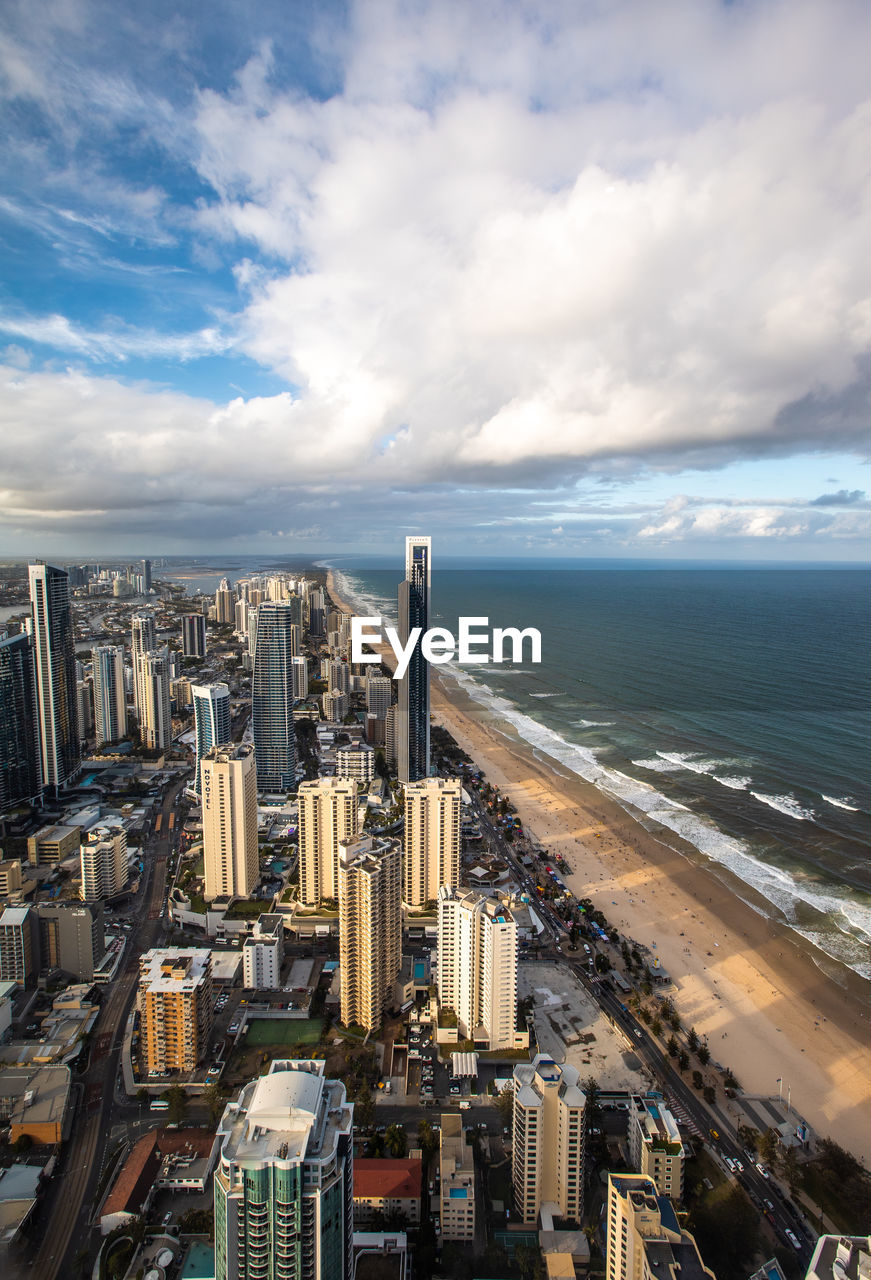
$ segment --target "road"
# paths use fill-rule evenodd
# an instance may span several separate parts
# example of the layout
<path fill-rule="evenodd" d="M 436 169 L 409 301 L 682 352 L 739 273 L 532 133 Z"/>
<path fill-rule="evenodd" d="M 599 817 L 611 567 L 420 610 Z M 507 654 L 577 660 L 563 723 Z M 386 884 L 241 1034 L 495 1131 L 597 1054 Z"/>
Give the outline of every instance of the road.
<path fill-rule="evenodd" d="M 735 1124 L 719 1104 L 707 1105 L 684 1079 L 641 1022 L 635 1018 L 624 1002 L 598 975 L 591 974 L 586 963 L 562 954 L 567 932 L 567 926 L 545 901 L 535 898 L 534 907 L 553 943 L 552 949 L 545 944 L 543 957 L 568 963 L 578 979 L 610 1019 L 624 1034 L 629 1045 L 660 1086 L 677 1117 L 696 1130 L 697 1135 L 710 1143 L 726 1174 L 742 1185 L 788 1247 L 795 1249 L 785 1231 L 794 1232 L 801 1245 L 798 1255 L 806 1268 L 812 1252 L 807 1236 L 807 1224 L 776 1183 L 759 1172 L 748 1153 L 739 1144 Z M 471 798 L 480 828 L 486 832 L 491 847 L 513 870 L 517 883 L 535 897 L 534 881 L 529 872 L 519 861 L 499 826 L 492 822 L 478 795 L 472 791 Z M 743 1171 L 734 1172 L 725 1164 L 726 1158 L 743 1163 Z"/>
<path fill-rule="evenodd" d="M 90 1219 L 112 1127 L 115 1082 L 125 1026 L 135 994 L 140 953 L 160 943 L 163 932 L 162 912 L 166 888 L 166 866 L 177 832 L 168 832 L 168 819 L 184 783 L 179 782 L 166 791 L 162 811 L 161 835 L 145 844 L 143 877 L 134 927 L 129 934 L 123 970 L 107 990 L 93 1036 L 89 1066 L 82 1080 L 83 1094 L 71 1137 L 45 1205 L 48 1215 L 42 1242 L 31 1271 L 42 1280 L 73 1275 L 75 1254 L 88 1247 Z"/>

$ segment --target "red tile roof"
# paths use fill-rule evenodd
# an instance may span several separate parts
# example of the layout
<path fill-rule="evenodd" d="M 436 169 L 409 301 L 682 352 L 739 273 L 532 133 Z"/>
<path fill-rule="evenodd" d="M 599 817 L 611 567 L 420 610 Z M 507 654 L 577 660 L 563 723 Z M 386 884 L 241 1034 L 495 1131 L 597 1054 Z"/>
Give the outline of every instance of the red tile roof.
<path fill-rule="evenodd" d="M 422 1172 L 422 1161 L 418 1158 L 392 1159 L 360 1158 L 354 1160 L 353 1176 L 354 1180 L 354 1197 L 362 1199 L 419 1199 L 421 1194 Z"/>

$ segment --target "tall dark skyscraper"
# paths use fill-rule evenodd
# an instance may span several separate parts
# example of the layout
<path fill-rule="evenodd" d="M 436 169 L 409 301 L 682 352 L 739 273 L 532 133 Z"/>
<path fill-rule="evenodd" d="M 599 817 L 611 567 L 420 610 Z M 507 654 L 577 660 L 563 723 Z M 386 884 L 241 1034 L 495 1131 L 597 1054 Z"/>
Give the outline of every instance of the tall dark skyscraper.
<path fill-rule="evenodd" d="M 398 777 L 401 782 L 414 782 L 428 776 L 430 764 L 430 705 L 429 666 L 418 643 L 414 650 L 405 675 L 399 682 L 396 715 L 396 745 Z M 398 590 L 399 637 L 404 646 L 414 627 L 420 627 L 425 633 L 429 625 L 431 575 L 431 537 L 406 537 L 406 575 Z"/>
<path fill-rule="evenodd" d="M 29 576 L 32 613 L 32 635 L 35 660 L 37 702 L 41 748 L 43 787 L 56 792 L 73 780 L 80 767 L 81 759 L 73 621 L 70 599 L 69 577 L 65 570 L 45 564 L 29 565 Z"/>
<path fill-rule="evenodd" d="M 182 651 L 184 657 L 204 658 L 206 651 L 206 618 L 201 612 L 182 616 Z"/>
<path fill-rule="evenodd" d="M 297 758 L 293 706 L 293 613 L 289 603 L 263 603 L 258 606 L 252 682 L 252 716 L 258 791 L 284 791 L 295 788 Z"/>
<path fill-rule="evenodd" d="M 25 634 L 9 636 L 0 631 L 0 814 L 7 812 L 16 806 L 38 798 L 41 790 L 41 773 L 34 665 L 30 637 Z"/>
<path fill-rule="evenodd" d="M 204 685 L 191 685 L 191 694 L 193 702 L 196 738 L 195 743 L 196 757 L 194 779 L 194 790 L 198 796 L 201 792 L 201 777 L 200 764 L 203 758 L 213 747 L 232 743 L 232 726 L 229 688 L 224 682 Z"/>
<path fill-rule="evenodd" d="M 142 569 L 142 574 L 144 589 L 146 593 L 150 591 L 152 587 L 152 562 L 148 559 L 143 559 L 141 563 Z"/>

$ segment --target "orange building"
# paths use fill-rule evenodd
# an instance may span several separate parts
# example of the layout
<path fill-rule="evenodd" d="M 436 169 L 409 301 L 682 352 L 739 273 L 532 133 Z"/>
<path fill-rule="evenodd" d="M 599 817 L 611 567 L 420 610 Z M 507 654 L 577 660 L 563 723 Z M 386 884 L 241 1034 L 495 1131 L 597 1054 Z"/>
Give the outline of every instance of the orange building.
<path fill-rule="evenodd" d="M 151 950 L 141 956 L 137 1005 L 140 1015 L 140 1035 L 145 1072 L 158 1074 L 192 1071 L 206 1054 L 212 1023 L 212 991 L 211 956 L 208 948 L 171 948 Z"/>

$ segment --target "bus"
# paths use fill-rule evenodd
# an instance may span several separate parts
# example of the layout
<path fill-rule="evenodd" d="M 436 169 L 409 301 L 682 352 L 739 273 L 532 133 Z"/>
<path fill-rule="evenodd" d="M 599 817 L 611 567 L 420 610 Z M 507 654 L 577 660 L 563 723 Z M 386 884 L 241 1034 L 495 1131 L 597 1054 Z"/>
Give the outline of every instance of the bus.
<path fill-rule="evenodd" d="M 160 832 L 162 821 L 162 814 L 158 814 L 155 822 L 154 831 L 156 835 Z"/>
<path fill-rule="evenodd" d="M 149 1108 L 151 1112 L 157 1112 L 168 1111 L 169 1107 L 169 1102 L 163 1099 L 157 1099 L 152 1101 Z"/>
<path fill-rule="evenodd" d="M 171 833 L 174 828 L 175 822 L 175 812 L 171 812 L 169 816 L 168 828 Z"/>

